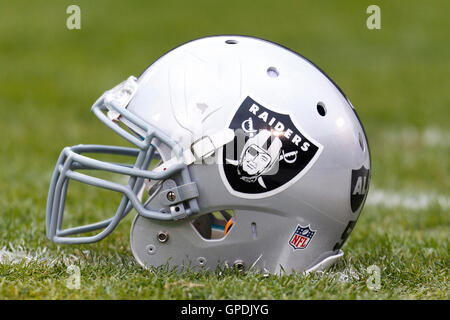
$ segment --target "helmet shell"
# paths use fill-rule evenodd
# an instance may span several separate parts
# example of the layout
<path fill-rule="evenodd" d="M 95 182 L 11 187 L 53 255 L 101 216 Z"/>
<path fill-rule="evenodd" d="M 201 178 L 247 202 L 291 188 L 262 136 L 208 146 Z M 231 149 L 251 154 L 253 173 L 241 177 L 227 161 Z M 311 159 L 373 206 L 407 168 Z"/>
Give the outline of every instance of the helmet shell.
<path fill-rule="evenodd" d="M 127 109 L 151 125 L 169 135 L 185 149 L 190 148 L 192 142 L 227 128 L 234 129 L 244 136 L 243 149 L 237 151 L 234 159 L 228 159 L 229 143 L 209 158 L 189 166 L 189 171 L 198 188 L 200 212 L 197 216 L 175 222 L 153 221 L 137 215 L 131 229 L 131 242 L 134 255 L 142 265 L 186 264 L 189 260 L 194 266 L 214 268 L 219 263 L 244 262 L 245 266 L 276 272 L 282 269 L 289 272 L 293 270 L 304 271 L 337 252 L 355 225 L 367 194 L 370 177 L 370 156 L 366 135 L 354 108 L 343 93 L 328 76 L 304 57 L 282 46 L 265 40 L 244 36 L 213 36 L 192 41 L 178 47 L 163 56 L 150 66 L 138 79 L 139 89 Z M 234 225 L 221 240 L 204 239 L 191 223 L 200 215 L 219 210 L 234 210 Z M 256 128 L 276 133 L 271 142 L 272 149 L 263 143 L 249 149 L 248 141 L 257 137 L 250 132 Z M 260 175 L 248 182 L 239 175 L 239 165 L 232 162 L 247 161 Z M 160 143 L 158 149 L 164 161 L 171 157 L 170 150 Z M 170 233 L 170 239 L 163 243 L 156 240 L 156 234 L 162 231 Z M 257 166 L 272 165 L 279 164 L 272 170 L 257 170 Z M 157 210 L 159 205 L 155 202 L 150 204 Z M 253 158 L 255 164 L 244 157 Z M 252 128 L 245 122 L 250 119 Z M 282 147 L 278 146 L 281 135 Z"/>

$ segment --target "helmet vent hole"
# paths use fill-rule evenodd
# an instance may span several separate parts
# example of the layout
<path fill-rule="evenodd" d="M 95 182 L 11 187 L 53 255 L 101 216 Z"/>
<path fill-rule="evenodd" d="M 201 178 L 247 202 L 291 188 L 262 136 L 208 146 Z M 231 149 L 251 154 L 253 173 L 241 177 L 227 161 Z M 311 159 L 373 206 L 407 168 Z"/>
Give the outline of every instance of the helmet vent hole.
<path fill-rule="evenodd" d="M 224 42 L 227 44 L 236 44 L 239 42 L 237 40 L 229 39 Z"/>
<path fill-rule="evenodd" d="M 257 232 L 256 223 L 254 222 L 252 222 L 251 225 L 252 236 L 255 241 L 257 238 Z"/>
<path fill-rule="evenodd" d="M 326 115 L 327 111 L 323 102 L 318 102 L 317 105 L 317 112 L 318 112 L 320 116 L 324 117 Z"/>
<path fill-rule="evenodd" d="M 358 136 L 359 144 L 363 152 L 365 150 L 362 136 L 360 132 L 359 131 Z"/>
<path fill-rule="evenodd" d="M 276 68 L 272 66 L 267 69 L 267 73 L 271 78 L 275 78 L 279 76 L 279 72 Z"/>

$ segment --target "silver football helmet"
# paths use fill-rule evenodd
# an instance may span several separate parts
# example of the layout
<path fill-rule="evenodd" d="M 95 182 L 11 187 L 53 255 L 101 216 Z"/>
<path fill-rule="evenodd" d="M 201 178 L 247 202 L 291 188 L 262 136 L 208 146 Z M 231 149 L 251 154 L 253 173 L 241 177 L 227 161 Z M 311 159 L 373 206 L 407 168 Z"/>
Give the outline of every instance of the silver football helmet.
<path fill-rule="evenodd" d="M 270 273 L 321 270 L 336 262 L 343 254 L 341 248 L 354 227 L 363 207 L 370 181 L 370 154 L 365 132 L 353 106 L 333 81 L 306 58 L 282 46 L 265 40 L 244 36 L 212 36 L 189 42 L 170 51 L 155 62 L 138 78 L 132 77 L 102 95 L 93 105 L 92 111 L 108 127 L 136 147 L 132 148 L 97 145 L 80 145 L 64 148 L 58 160 L 50 185 L 46 211 L 48 238 L 57 243 L 75 244 L 96 242 L 106 237 L 133 208 L 137 211 L 130 233 L 132 251 L 139 264 L 145 267 L 166 265 L 180 268 L 214 269 L 218 266 L 234 266 L 241 270 L 258 270 Z M 112 218 L 93 224 L 63 229 L 63 213 L 70 179 L 123 194 L 121 202 Z M 85 153 L 97 153 L 132 156 L 137 160 L 132 165 L 113 163 L 88 157 Z M 122 184 L 85 173 L 90 170 L 105 171 L 127 176 L 127 183 Z"/>

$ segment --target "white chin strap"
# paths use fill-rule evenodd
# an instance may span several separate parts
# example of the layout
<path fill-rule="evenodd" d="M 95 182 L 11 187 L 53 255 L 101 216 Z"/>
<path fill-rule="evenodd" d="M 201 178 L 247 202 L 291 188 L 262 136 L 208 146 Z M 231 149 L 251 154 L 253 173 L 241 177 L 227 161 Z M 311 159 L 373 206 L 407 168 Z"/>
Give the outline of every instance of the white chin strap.
<path fill-rule="evenodd" d="M 190 149 L 186 149 L 183 153 L 184 163 L 187 165 L 193 164 L 197 161 L 202 162 L 202 160 L 211 156 L 219 149 L 234 139 L 234 131 L 231 129 L 224 129 L 219 131 L 214 134 L 208 136 L 204 136 L 198 140 L 192 143 Z M 153 170 L 165 170 L 171 165 L 178 162 L 177 158 L 174 157 L 164 162 Z"/>

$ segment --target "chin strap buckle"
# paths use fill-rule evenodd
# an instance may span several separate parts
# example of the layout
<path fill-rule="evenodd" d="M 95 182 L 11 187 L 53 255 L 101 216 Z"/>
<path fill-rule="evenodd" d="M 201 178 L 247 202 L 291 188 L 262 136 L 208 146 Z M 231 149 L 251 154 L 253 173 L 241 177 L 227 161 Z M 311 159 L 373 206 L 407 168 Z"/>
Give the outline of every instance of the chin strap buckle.
<path fill-rule="evenodd" d="M 191 144 L 190 149 L 186 149 L 183 153 L 183 159 L 185 164 L 188 165 L 192 164 L 197 161 L 201 161 L 203 159 L 213 155 L 216 151 L 226 144 L 230 142 L 234 139 L 234 131 L 231 129 L 224 129 L 212 135 L 204 136 L 198 140 Z M 175 157 L 174 157 L 162 163 L 157 167 L 152 170 L 155 172 L 159 172 L 167 170 L 170 166 L 175 164 L 180 161 Z"/>
<path fill-rule="evenodd" d="M 204 136 L 192 143 L 190 149 L 185 150 L 183 154 L 185 162 L 188 165 L 201 160 L 208 157 L 212 156 L 215 152 L 217 150 L 234 139 L 234 130 L 226 128 L 228 129 L 221 130 L 212 135 Z"/>

